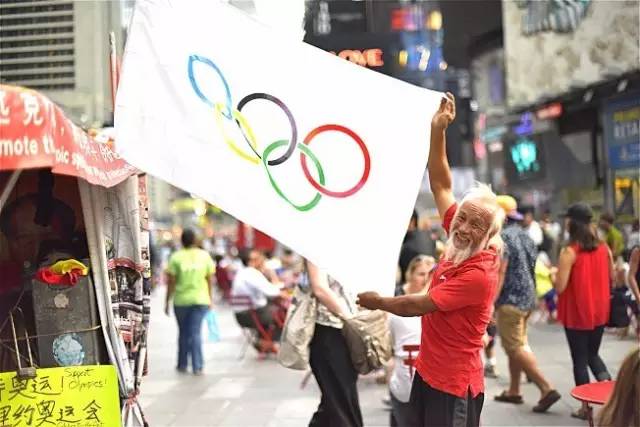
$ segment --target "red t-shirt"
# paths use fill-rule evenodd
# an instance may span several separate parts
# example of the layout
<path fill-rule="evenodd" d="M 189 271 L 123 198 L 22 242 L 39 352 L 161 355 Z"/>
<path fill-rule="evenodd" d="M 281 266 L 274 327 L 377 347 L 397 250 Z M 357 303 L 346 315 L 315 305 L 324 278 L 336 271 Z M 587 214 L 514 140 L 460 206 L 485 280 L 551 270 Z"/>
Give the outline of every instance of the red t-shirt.
<path fill-rule="evenodd" d="M 416 368 L 422 379 L 435 389 L 460 397 L 466 397 L 469 390 L 474 398 L 484 391 L 483 365 L 480 354 L 483 347 L 482 338 L 490 320 L 498 282 L 499 264 L 499 255 L 493 247 L 484 250 L 455 267 L 450 261 L 441 261 L 433 276 L 429 293 L 438 310 L 422 317 L 422 333 L 420 349 L 416 364 Z M 454 204 L 446 212 L 443 223 L 444 229 L 448 232 L 458 204 Z"/>
<path fill-rule="evenodd" d="M 572 267 L 566 289 L 558 297 L 558 321 L 567 328 L 582 330 L 592 330 L 607 323 L 609 318 L 610 300 L 609 256 L 606 243 L 602 243 L 594 251 L 588 252 L 583 250 L 577 245 L 570 245 L 576 253 L 576 261 Z"/>

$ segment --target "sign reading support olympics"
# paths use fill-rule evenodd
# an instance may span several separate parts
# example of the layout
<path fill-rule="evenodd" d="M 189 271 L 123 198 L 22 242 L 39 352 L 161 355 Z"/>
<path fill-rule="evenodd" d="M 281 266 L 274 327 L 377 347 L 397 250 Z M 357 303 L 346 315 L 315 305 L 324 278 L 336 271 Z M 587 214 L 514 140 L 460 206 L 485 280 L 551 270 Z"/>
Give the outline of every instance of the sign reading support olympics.
<path fill-rule="evenodd" d="M 300 211 L 308 211 L 316 207 L 323 195 L 335 198 L 346 198 L 358 192 L 366 183 L 370 173 L 371 165 L 371 158 L 366 145 L 360 136 L 350 129 L 344 126 L 335 124 L 327 124 L 319 126 L 309 132 L 301 144 L 297 143 L 297 128 L 295 120 L 290 110 L 283 101 L 273 95 L 265 93 L 252 93 L 241 99 L 236 108 L 232 110 L 232 94 L 228 83 L 219 67 L 209 58 L 199 55 L 190 55 L 188 59 L 188 77 L 195 94 L 206 104 L 214 109 L 216 116 L 216 121 L 225 141 L 231 150 L 241 158 L 255 164 L 262 163 L 273 189 L 280 197 L 294 208 Z M 323 132 L 333 131 L 344 133 L 354 140 L 362 152 L 364 160 L 364 169 L 361 178 L 352 188 L 342 191 L 336 191 L 325 188 L 325 174 L 318 159 L 308 146 L 314 137 Z M 242 108 L 255 99 L 263 99 L 271 102 L 280 108 L 285 114 L 291 126 L 291 137 L 289 141 L 283 140 L 274 141 L 267 145 L 260 155 L 257 139 L 247 119 L 242 113 Z M 318 192 L 310 202 L 301 205 L 293 202 L 282 192 L 269 170 L 269 166 L 276 166 L 282 164 L 291 158 L 297 147 L 300 151 L 301 166 L 307 180 Z M 214 102 L 205 95 L 198 84 L 193 65 L 198 62 L 204 64 L 212 68 L 220 78 L 225 92 L 225 103 Z M 246 144 L 252 151 L 253 155 L 242 150 L 236 141 L 226 135 L 221 122 L 225 119 L 234 121 L 241 131 Z M 288 144 L 287 151 L 277 159 L 268 160 L 269 156 L 274 150 Z M 315 179 L 309 171 L 306 161 L 307 157 L 311 158 L 318 172 L 319 180 Z"/>

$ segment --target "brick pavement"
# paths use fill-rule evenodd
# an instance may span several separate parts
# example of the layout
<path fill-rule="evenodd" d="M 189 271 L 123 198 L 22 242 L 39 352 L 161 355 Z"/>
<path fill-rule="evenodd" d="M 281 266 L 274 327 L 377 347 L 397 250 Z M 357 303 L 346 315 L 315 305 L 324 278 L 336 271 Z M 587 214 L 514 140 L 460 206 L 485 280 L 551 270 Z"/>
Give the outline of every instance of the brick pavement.
<path fill-rule="evenodd" d="M 153 299 L 149 357 L 150 375 L 145 379 L 140 399 L 151 427 L 179 426 L 184 427 L 225 426 L 240 426 L 299 427 L 306 426 L 319 401 L 319 392 L 313 377 L 304 389 L 299 388 L 305 373 L 282 368 L 274 359 L 258 360 L 253 349 L 249 349 L 243 359 L 239 360 L 242 338 L 231 311 L 224 307 L 217 311 L 223 339 L 217 343 L 207 343 L 205 347 L 206 375 L 202 377 L 178 374 L 174 371 L 176 352 L 176 332 L 175 319 L 166 317 L 162 310 L 163 293 L 160 289 Z M 486 381 L 487 394 L 482 416 L 482 426 L 586 426 L 588 423 L 569 417 L 570 411 L 578 405 L 569 395 L 573 380 L 569 351 L 561 327 L 539 324 L 530 327 L 530 342 L 545 375 L 552 381 L 564 398 L 546 414 L 534 414 L 530 410 L 539 397 L 535 385 L 523 384 L 524 405 L 509 405 L 492 401 L 492 397 L 508 385 L 506 356 L 498 349 L 498 367 L 502 375 L 496 380 L 490 379 Z M 387 392 L 385 386 L 377 385 L 372 378 L 361 378 L 359 382 L 361 405 L 366 427 L 387 426 L 389 414 L 381 401 Z M 608 333 L 604 339 L 601 354 L 614 376 L 624 356 L 637 342 L 630 338 L 622 341 Z"/>

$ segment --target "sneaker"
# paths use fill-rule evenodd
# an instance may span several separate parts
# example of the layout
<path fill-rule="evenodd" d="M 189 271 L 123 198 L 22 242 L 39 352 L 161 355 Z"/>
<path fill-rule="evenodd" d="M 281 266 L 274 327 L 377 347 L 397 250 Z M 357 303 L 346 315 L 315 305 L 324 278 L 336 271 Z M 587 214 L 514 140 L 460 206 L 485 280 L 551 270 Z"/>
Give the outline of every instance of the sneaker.
<path fill-rule="evenodd" d="M 193 375 L 196 376 L 204 376 L 204 372 L 201 368 L 200 370 L 197 370 L 193 372 Z"/>
<path fill-rule="evenodd" d="M 176 370 L 179 374 L 186 374 L 188 372 L 187 368 L 185 368 L 177 367 Z"/>
<path fill-rule="evenodd" d="M 382 400 L 383 405 L 388 406 L 386 407 L 391 407 L 391 400 L 390 396 L 385 396 L 387 397 L 383 397 Z"/>
<path fill-rule="evenodd" d="M 484 376 L 488 378 L 496 378 L 498 377 L 496 368 L 495 367 L 495 366 L 487 364 L 484 368 Z"/>

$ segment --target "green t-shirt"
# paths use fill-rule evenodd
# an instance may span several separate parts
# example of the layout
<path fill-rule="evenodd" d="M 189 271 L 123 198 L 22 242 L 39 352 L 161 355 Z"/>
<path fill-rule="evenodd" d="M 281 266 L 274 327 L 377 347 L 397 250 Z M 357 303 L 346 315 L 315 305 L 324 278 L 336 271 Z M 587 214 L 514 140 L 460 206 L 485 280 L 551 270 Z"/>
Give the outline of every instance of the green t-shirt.
<path fill-rule="evenodd" d="M 624 239 L 621 232 L 615 227 L 611 226 L 607 234 L 606 238 L 608 246 L 611 248 L 614 258 L 616 258 L 621 255 L 624 249 Z"/>
<path fill-rule="evenodd" d="M 175 279 L 176 284 L 174 298 L 174 305 L 178 306 L 201 305 L 209 305 L 210 301 L 209 284 L 207 278 L 215 272 L 215 265 L 210 255 L 204 250 L 197 248 L 188 248 L 179 250 L 172 254 L 169 260 L 168 271 Z"/>

